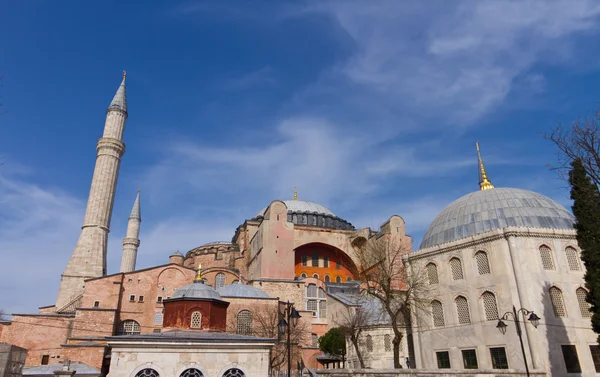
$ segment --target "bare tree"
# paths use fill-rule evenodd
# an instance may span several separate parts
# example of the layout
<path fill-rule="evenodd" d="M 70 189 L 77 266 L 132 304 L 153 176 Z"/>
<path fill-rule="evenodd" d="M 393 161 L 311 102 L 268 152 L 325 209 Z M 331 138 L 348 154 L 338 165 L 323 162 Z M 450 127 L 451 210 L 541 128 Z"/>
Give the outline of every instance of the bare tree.
<path fill-rule="evenodd" d="M 367 293 L 379 300 L 384 309 L 390 317 L 394 337 L 393 342 L 394 368 L 402 368 L 400 361 L 400 347 L 403 336 L 403 330 L 411 329 L 411 312 L 418 307 L 425 307 L 431 302 L 431 290 L 425 275 L 422 271 L 409 270 L 403 262 L 403 256 L 411 252 L 411 246 L 408 239 L 397 240 L 387 236 L 383 236 L 378 239 L 372 238 L 356 251 L 360 264 L 359 277 L 366 287 Z"/>
<path fill-rule="evenodd" d="M 281 369 L 287 364 L 287 350 L 286 345 L 287 339 L 287 335 L 280 335 L 278 326 L 280 318 L 280 314 L 277 307 L 273 308 L 264 306 L 252 311 L 252 329 L 250 335 L 266 338 L 270 338 L 279 340 L 271 350 L 270 354 L 269 367 L 270 371 Z M 300 360 L 301 356 L 301 350 L 300 346 L 306 341 L 304 337 L 307 332 L 310 333 L 308 324 L 304 321 L 299 321 L 296 327 L 292 326 L 290 336 L 292 347 L 292 365 L 295 365 L 295 361 Z M 235 333 L 237 330 L 237 319 L 234 317 L 228 319 L 228 331 Z"/>
<path fill-rule="evenodd" d="M 362 332 L 368 324 L 368 321 L 370 314 L 368 307 L 353 307 L 347 306 L 345 311 L 339 312 L 340 318 L 335 320 L 336 324 L 347 339 L 349 339 L 353 346 L 361 367 L 363 369 L 365 368 L 365 364 L 359 345 L 360 336 Z"/>
<path fill-rule="evenodd" d="M 566 127 L 560 124 L 549 133 L 543 135 L 545 139 L 552 141 L 558 148 L 558 165 L 551 167 L 558 171 L 562 179 L 568 180 L 568 173 L 571 168 L 571 162 L 579 158 L 582 161 L 587 174 L 597 186 L 600 186 L 600 108 L 593 115 L 577 120 L 571 127 Z"/>

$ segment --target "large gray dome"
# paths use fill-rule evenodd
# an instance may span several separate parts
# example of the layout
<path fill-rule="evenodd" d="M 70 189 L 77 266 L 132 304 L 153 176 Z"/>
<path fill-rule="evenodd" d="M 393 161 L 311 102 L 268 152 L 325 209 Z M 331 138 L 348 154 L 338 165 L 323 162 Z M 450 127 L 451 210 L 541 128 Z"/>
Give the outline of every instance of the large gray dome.
<path fill-rule="evenodd" d="M 218 292 L 213 288 L 203 283 L 204 282 L 195 281 L 194 283 L 184 286 L 176 290 L 172 296 L 168 299 L 184 298 L 193 299 L 209 299 L 222 300 Z"/>
<path fill-rule="evenodd" d="M 301 200 L 293 199 L 295 200 L 283 200 L 286 206 L 288 211 L 295 212 L 307 212 L 335 216 L 334 213 L 324 206 L 313 202 Z M 265 208 L 256 215 L 263 216 L 267 208 Z"/>
<path fill-rule="evenodd" d="M 487 190 L 477 191 L 464 196 L 455 201 L 448 206 L 436 217 L 427 230 L 420 245 L 421 249 L 449 242 L 466 237 L 510 226 L 540 228 L 565 229 L 573 229 L 574 219 L 573 215 L 557 202 L 541 194 L 525 190 L 513 188 L 494 188 Z"/>

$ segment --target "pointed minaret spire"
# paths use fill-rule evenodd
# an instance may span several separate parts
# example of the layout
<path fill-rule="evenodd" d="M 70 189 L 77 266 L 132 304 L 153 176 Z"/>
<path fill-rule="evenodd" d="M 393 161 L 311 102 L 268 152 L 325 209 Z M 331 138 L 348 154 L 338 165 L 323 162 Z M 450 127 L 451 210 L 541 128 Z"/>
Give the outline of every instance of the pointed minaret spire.
<path fill-rule="evenodd" d="M 122 140 L 127 116 L 125 94 L 125 77 L 122 82 L 107 112 L 103 134 L 96 146 L 96 153 L 95 166 L 84 219 L 80 236 L 70 259 L 62 275 L 56 303 L 55 311 L 60 312 L 78 301 L 84 290 L 85 280 L 106 275 L 106 262 L 108 237 L 121 159 L 125 151 L 125 145 Z"/>
<path fill-rule="evenodd" d="M 127 72 L 123 71 L 122 81 L 114 97 L 109 106 L 108 110 L 113 110 L 122 111 L 127 116 L 127 111 L 126 88 L 126 73 Z"/>
<path fill-rule="evenodd" d="M 479 174 L 479 180 L 480 190 L 484 190 L 493 189 L 494 187 L 488 179 L 485 169 L 483 161 L 481 157 L 479 146 L 478 142 L 476 142 L 476 146 L 478 158 Z"/>
<path fill-rule="evenodd" d="M 120 272 L 130 272 L 135 270 L 138 248 L 140 244 L 139 235 L 141 219 L 140 200 L 140 192 L 139 189 L 128 221 L 126 236 L 123 240 L 123 248 L 122 259 L 120 268 Z"/>

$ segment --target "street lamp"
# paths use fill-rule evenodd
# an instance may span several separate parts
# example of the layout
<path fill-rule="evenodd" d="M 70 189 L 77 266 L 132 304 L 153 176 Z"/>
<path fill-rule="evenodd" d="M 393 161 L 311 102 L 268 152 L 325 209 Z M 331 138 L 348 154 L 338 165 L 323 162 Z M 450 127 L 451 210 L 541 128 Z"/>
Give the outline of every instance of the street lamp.
<path fill-rule="evenodd" d="M 282 335 L 287 332 L 287 362 L 287 377 L 291 377 L 291 327 L 297 327 L 298 319 L 302 317 L 296 309 L 295 310 L 294 304 L 288 301 L 285 305 L 284 313 L 281 313 L 281 318 L 278 324 L 279 332 Z M 289 325 L 291 322 L 291 326 Z"/>
<path fill-rule="evenodd" d="M 500 318 L 496 327 L 503 335 L 506 333 L 507 325 L 504 321 L 511 317 L 515 321 L 517 334 L 519 338 L 526 371 L 528 377 L 530 376 L 528 365 L 522 338 L 522 332 L 520 326 L 518 313 L 523 314 L 523 321 L 525 324 L 525 317 L 529 315 L 528 319 L 535 328 L 537 328 L 539 324 L 540 318 L 532 311 L 522 308 L 517 311 L 513 304 L 513 312 L 507 312 Z"/>

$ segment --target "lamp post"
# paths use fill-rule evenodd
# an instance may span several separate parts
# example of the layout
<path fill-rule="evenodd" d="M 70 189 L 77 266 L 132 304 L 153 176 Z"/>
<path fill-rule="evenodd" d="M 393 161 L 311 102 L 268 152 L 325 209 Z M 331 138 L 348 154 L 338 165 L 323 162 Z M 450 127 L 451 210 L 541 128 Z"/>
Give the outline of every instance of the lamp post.
<path fill-rule="evenodd" d="M 513 304 L 513 312 L 507 312 L 500 318 L 496 327 L 503 335 L 506 333 L 507 324 L 503 321 L 512 317 L 515 323 L 516 327 L 517 334 L 519 338 L 526 371 L 527 376 L 529 377 L 530 375 L 522 337 L 522 332 L 519 321 L 519 314 L 523 314 L 523 321 L 525 324 L 525 319 L 528 314 L 530 318 L 527 318 L 536 329 L 538 328 L 540 318 L 532 311 L 522 308 L 517 311 Z"/>
<path fill-rule="evenodd" d="M 294 304 L 288 301 L 285 305 L 284 312 L 279 314 L 281 314 L 281 318 L 278 325 L 279 329 L 279 333 L 283 335 L 287 332 L 287 377 L 291 377 L 291 327 L 297 327 L 298 319 L 301 318 L 299 312 L 295 309 Z"/>

